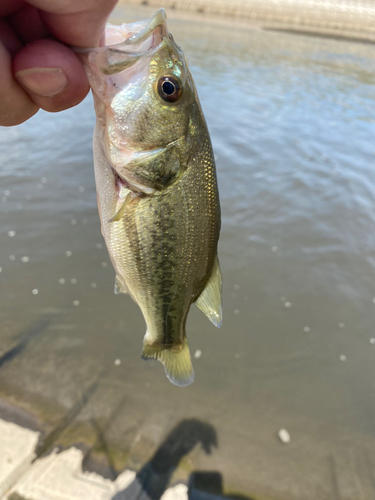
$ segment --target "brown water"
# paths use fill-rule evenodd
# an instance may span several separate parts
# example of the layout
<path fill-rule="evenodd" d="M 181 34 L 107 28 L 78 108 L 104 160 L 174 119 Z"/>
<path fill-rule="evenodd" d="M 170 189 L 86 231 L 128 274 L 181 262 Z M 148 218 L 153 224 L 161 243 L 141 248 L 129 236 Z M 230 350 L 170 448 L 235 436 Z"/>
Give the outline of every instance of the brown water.
<path fill-rule="evenodd" d="M 224 325 L 219 331 L 193 306 L 186 325 L 192 353 L 201 350 L 201 357 L 193 360 L 197 379 L 192 386 L 180 390 L 169 383 L 160 364 L 139 359 L 145 326 L 141 313 L 129 297 L 113 295 L 114 274 L 101 236 L 96 204 L 91 142 L 94 116 L 91 96 L 76 108 L 56 115 L 41 112 L 22 126 L 0 130 L 0 323 L 0 395 L 38 415 L 46 432 L 61 425 L 46 444 L 84 442 L 95 449 L 88 457 L 109 464 L 113 474 L 124 465 L 140 469 L 175 425 L 182 425 L 172 438 L 184 449 L 169 469 L 167 482 L 195 477 L 196 471 L 213 471 L 223 478 L 224 491 L 239 491 L 248 498 L 366 500 L 375 497 L 375 339 L 375 249 L 375 46 L 212 24 L 198 20 L 170 19 L 169 28 L 187 55 L 209 127 L 216 156 L 223 218 L 219 252 L 224 281 Z M 149 9 L 117 9 L 117 18 L 128 21 L 149 17 Z M 283 427 L 289 431 L 292 443 L 282 445 L 276 433 Z M 185 451 L 183 433 L 197 433 Z M 194 444 L 218 444 L 211 454 Z M 206 484 L 215 482 L 206 472 Z"/>

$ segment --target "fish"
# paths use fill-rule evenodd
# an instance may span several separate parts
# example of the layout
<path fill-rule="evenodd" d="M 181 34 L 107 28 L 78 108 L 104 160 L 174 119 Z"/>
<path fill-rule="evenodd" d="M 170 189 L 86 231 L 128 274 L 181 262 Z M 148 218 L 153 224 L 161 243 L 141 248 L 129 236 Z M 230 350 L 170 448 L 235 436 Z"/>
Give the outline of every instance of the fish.
<path fill-rule="evenodd" d="M 115 272 L 115 293 L 128 293 L 141 309 L 147 327 L 141 355 L 142 359 L 156 359 L 162 362 L 168 379 L 177 386 L 187 386 L 195 380 L 185 326 L 191 304 L 195 303 L 218 328 L 222 322 L 222 304 L 221 300 L 222 278 L 217 253 L 220 225 L 220 206 L 214 156 L 208 129 L 189 68 L 183 52 L 167 29 L 165 9 L 160 9 L 148 20 L 118 26 L 106 25 L 106 45 L 80 54 L 92 89 L 96 116 L 93 144 L 94 166 L 98 205 L 102 232 Z"/>

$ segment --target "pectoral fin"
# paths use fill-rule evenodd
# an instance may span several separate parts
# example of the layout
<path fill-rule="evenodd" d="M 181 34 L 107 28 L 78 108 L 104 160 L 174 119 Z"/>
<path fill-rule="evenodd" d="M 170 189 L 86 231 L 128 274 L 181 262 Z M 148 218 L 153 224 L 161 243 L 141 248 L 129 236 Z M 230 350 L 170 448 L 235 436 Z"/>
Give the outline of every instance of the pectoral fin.
<path fill-rule="evenodd" d="M 217 256 L 216 256 L 210 277 L 204 289 L 196 301 L 196 304 L 216 327 L 220 327 L 222 323 L 222 309 L 221 300 L 222 278 L 219 264 Z"/>
<path fill-rule="evenodd" d="M 116 294 L 125 293 L 125 294 L 129 292 L 128 289 L 123 281 L 122 282 L 116 274 L 115 282 L 114 293 Z"/>
<path fill-rule="evenodd" d="M 127 200 L 125 200 L 123 204 L 114 216 L 108 221 L 109 223 L 117 221 L 120 221 L 124 213 Z"/>

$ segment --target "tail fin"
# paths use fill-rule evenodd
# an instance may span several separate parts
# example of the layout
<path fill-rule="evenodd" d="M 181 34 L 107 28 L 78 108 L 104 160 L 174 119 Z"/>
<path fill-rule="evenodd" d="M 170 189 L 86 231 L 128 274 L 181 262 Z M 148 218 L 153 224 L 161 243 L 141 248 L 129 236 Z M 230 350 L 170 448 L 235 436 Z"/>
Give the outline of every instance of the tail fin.
<path fill-rule="evenodd" d="M 164 348 L 159 345 L 150 345 L 144 342 L 142 353 L 142 359 L 157 359 L 163 363 L 167 377 L 174 384 L 181 387 L 189 385 L 194 381 L 194 372 L 191 360 L 189 347 L 186 337 L 182 346 L 178 346 L 179 350 L 175 348 Z"/>

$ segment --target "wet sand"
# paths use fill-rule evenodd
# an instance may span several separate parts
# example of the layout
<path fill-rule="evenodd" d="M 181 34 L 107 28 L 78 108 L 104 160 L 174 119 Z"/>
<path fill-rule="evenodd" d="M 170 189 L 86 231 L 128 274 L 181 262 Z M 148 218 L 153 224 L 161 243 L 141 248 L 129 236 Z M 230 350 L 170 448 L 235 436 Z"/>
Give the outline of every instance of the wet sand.
<path fill-rule="evenodd" d="M 86 451 L 85 467 L 94 468 L 113 478 L 125 467 L 142 470 L 171 434 L 176 456 L 164 452 L 160 475 L 170 483 L 188 480 L 200 471 L 209 484 L 212 471 L 223 479 L 223 494 L 238 493 L 249 499 L 314 500 L 371 498 L 375 495 L 372 472 L 375 461 L 374 378 L 375 261 L 374 100 L 375 69 L 372 46 L 218 25 L 197 20 L 170 19 L 170 28 L 187 55 L 210 130 L 217 161 L 223 220 L 219 251 L 224 280 L 224 326 L 217 331 L 195 306 L 188 317 L 187 331 L 193 355 L 199 349 L 202 356 L 193 359 L 197 382 L 182 391 L 167 382 L 161 364 L 141 361 L 140 352 L 145 326 L 139 310 L 129 297 L 113 295 L 114 274 L 100 232 L 93 175 L 91 141 L 94 114 L 91 97 L 78 107 L 55 116 L 40 112 L 25 125 L 0 131 L 0 294 L 1 300 L 0 399 L 34 415 L 45 437 L 37 453 L 47 453 L 51 447 L 80 443 Z M 148 17 L 152 9 L 118 8 L 117 20 L 128 21 Z M 292 442 L 283 445 L 277 434 L 284 427 L 290 434 Z"/>

